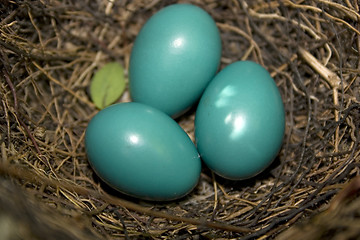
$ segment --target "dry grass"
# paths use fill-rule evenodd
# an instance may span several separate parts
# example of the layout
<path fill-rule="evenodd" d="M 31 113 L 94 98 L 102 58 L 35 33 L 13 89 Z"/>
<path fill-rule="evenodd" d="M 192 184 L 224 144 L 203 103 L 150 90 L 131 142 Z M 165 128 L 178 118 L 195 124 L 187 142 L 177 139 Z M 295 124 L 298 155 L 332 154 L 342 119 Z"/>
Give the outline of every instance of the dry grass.
<path fill-rule="evenodd" d="M 233 61 L 250 59 L 262 64 L 272 73 L 282 95 L 286 111 L 286 133 L 282 150 L 273 164 L 262 174 L 251 180 L 233 182 L 215 176 L 204 167 L 198 187 L 188 196 L 178 201 L 163 203 L 144 202 L 124 196 L 110 189 L 95 176 L 87 161 L 84 149 L 84 132 L 89 121 L 97 112 L 88 95 L 89 82 L 95 70 L 110 61 L 118 61 L 128 70 L 131 47 L 141 27 L 151 15 L 166 5 L 177 2 L 153 0 L 119 1 L 101 0 L 93 1 L 21 0 L 17 1 L 2 1 L 0 8 L 0 52 L 1 76 L 0 133 L 1 161 L 0 216 L 12 216 L 22 222 L 27 230 L 15 229 L 12 234 L 23 235 L 24 239 L 82 239 L 117 239 L 121 238 L 154 239 L 273 238 L 296 222 L 304 222 L 305 227 L 331 225 L 331 228 L 313 228 L 312 238 L 346 237 L 344 222 L 359 222 L 359 214 L 350 214 L 359 200 L 347 201 L 351 196 L 358 196 L 359 186 L 350 185 L 351 190 L 342 194 L 331 208 L 327 209 L 333 196 L 352 179 L 359 175 L 360 159 L 359 137 L 360 113 L 360 25 L 359 5 L 357 0 L 335 1 L 320 0 L 244 1 L 226 0 L 184 1 L 200 6 L 212 15 L 220 30 L 223 42 L 222 68 Z M 193 137 L 194 108 L 179 120 L 180 125 Z M 296 226 L 283 233 L 299 237 Z M 346 233 L 356 231 L 357 225 L 349 224 Z M 126 91 L 120 101 L 129 101 L 129 95 Z M 49 213 L 53 215 L 57 221 L 49 221 Z M 324 212 L 312 220 L 307 220 L 320 212 Z"/>

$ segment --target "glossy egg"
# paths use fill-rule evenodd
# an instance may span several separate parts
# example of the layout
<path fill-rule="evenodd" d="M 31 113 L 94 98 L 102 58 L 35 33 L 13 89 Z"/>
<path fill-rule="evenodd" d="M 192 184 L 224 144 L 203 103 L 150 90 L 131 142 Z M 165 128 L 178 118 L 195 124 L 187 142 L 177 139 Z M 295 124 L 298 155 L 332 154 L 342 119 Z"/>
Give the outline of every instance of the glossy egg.
<path fill-rule="evenodd" d="M 284 133 L 285 123 L 284 107 L 280 93 L 274 81 L 266 69 L 253 61 L 239 61 L 229 65 L 219 72 L 206 89 L 200 101 L 196 112 L 195 123 L 195 131 L 197 148 L 203 160 L 209 168 L 222 177 L 237 180 L 249 178 L 263 171 L 273 161 L 281 147 Z"/>
<path fill-rule="evenodd" d="M 85 134 L 85 143 L 88 160 L 98 176 L 115 189 L 128 195 L 143 199 L 154 200 L 170 200 L 179 198 L 187 194 L 196 186 L 201 170 L 201 161 L 195 146 L 188 136 L 174 120 L 164 113 L 154 108 L 138 103 L 131 102 L 112 105 L 102 110 L 90 121 Z"/>
<path fill-rule="evenodd" d="M 164 8 L 151 17 L 142 28 L 137 37 L 131 52 L 129 72 L 130 88 L 131 97 L 133 101 L 144 103 L 159 109 L 171 116 L 175 117 L 182 113 L 198 100 L 209 81 L 213 78 L 217 71 L 219 65 L 221 54 L 221 40 L 219 32 L 215 23 L 211 16 L 202 9 L 196 6 L 188 4 L 175 4 Z"/>

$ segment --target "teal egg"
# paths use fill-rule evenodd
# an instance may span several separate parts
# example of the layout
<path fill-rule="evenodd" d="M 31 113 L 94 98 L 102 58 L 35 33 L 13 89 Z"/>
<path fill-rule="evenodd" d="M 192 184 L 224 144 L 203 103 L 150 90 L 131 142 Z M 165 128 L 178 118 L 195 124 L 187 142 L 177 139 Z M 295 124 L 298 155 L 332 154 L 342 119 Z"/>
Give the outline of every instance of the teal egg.
<path fill-rule="evenodd" d="M 102 110 L 90 121 L 85 133 L 85 143 L 88 160 L 98 176 L 115 189 L 128 195 L 147 200 L 170 200 L 179 198 L 190 192 L 196 185 L 200 176 L 201 166 L 200 158 L 195 146 L 188 136 L 174 120 L 164 113 L 152 107 L 133 102 L 115 104 Z"/>
<path fill-rule="evenodd" d="M 195 131 L 197 148 L 203 160 L 209 168 L 222 177 L 237 180 L 249 178 L 263 171 L 273 161 L 281 147 L 285 128 L 285 117 L 282 99 L 276 84 L 266 69 L 253 61 L 239 61 L 229 65 L 219 72 L 206 89 L 198 105 L 195 118 Z"/>
<path fill-rule="evenodd" d="M 204 10 L 196 6 L 188 4 L 175 4 L 164 8 L 151 17 L 141 29 L 134 43 L 131 54 L 129 69 L 130 93 L 133 101 L 143 103 L 157 108 L 171 116 L 175 117 L 187 110 L 192 104 L 198 100 L 209 81 L 213 78 L 217 71 L 220 62 L 221 54 L 221 38 L 217 27 L 211 16 Z"/>

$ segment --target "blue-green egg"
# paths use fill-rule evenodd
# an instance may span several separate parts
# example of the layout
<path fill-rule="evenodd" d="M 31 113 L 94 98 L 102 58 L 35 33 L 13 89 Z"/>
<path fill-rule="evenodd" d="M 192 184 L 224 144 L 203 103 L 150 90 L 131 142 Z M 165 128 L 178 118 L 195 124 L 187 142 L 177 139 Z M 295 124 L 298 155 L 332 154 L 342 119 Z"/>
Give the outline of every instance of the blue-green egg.
<path fill-rule="evenodd" d="M 274 81 L 266 69 L 253 61 L 239 61 L 229 65 L 219 72 L 206 89 L 200 100 L 196 113 L 195 122 L 195 132 L 197 148 L 203 160 L 209 168 L 219 175 L 225 178 L 237 180 L 253 177 L 264 170 L 273 161 L 281 147 L 285 128 L 285 118 L 284 107 L 280 93 Z"/>
<path fill-rule="evenodd" d="M 196 185 L 200 176 L 201 166 L 200 157 L 194 144 L 188 136 L 174 120 L 164 113 L 152 107 L 139 103 L 130 102 L 112 105 L 102 110 L 89 122 L 85 136 L 85 143 L 88 160 L 98 176 L 108 184 L 117 190 L 128 195 L 143 199 L 154 200 L 171 200 L 179 198 L 190 192 Z"/>
<path fill-rule="evenodd" d="M 131 54 L 129 71 L 130 89 L 131 96 L 133 101 L 143 103 L 157 108 L 173 117 L 177 116 L 193 105 L 200 97 L 206 86 L 216 73 L 220 62 L 221 54 L 221 38 L 217 27 L 211 16 L 204 10 L 196 6 L 189 4 L 175 4 L 164 8 L 151 17 L 145 24 L 140 31 L 134 43 Z"/>

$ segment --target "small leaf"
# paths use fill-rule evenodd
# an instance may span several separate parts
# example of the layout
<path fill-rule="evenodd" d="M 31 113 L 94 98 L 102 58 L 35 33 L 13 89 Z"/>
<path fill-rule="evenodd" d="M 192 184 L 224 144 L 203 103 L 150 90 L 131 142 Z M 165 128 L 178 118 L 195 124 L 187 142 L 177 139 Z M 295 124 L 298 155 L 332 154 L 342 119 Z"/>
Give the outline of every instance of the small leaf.
<path fill-rule="evenodd" d="M 124 72 L 123 68 L 120 64 L 116 62 L 112 62 L 105 65 L 100 69 L 96 72 L 92 79 L 90 87 L 90 95 L 95 105 L 100 109 L 102 109 L 108 106 L 117 100 L 122 94 L 125 88 L 125 83 Z"/>

